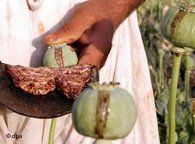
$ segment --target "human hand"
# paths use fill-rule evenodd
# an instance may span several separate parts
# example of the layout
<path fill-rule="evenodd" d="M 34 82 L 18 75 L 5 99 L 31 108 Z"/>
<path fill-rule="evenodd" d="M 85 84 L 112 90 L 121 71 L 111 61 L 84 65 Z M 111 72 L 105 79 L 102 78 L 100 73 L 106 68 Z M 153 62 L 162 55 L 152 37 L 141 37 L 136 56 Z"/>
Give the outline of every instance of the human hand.
<path fill-rule="evenodd" d="M 74 7 L 71 15 L 66 21 L 61 29 L 54 33 L 48 35 L 44 38 L 44 42 L 49 45 L 54 44 L 66 43 L 71 44 L 76 48 L 79 58 L 79 64 L 85 63 L 94 65 L 100 68 L 104 65 L 111 48 L 113 35 L 115 30 L 118 26 L 128 15 L 138 4 L 141 0 L 132 0 L 130 2 L 134 1 L 133 6 L 126 2 L 126 0 L 121 0 L 121 2 L 117 2 L 114 0 L 89 0 L 79 4 Z"/>

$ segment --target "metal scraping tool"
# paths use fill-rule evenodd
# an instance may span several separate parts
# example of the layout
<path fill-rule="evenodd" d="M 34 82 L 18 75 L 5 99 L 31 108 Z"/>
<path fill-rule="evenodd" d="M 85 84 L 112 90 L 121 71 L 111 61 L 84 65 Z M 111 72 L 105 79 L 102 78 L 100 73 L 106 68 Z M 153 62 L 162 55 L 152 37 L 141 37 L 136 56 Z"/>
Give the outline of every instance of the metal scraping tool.
<path fill-rule="evenodd" d="M 0 103 L 7 107 L 9 109 L 13 111 L 22 115 L 23 115 L 36 118 L 52 118 L 62 116 L 66 114 L 71 113 L 72 103 L 73 105 L 74 100 L 69 99 L 65 97 L 62 93 L 56 90 L 46 95 L 39 96 L 35 96 L 24 91 L 14 86 L 14 85 L 11 79 L 6 73 L 5 69 L 6 69 L 7 64 L 5 64 L 0 61 Z M 99 79 L 98 69 L 95 66 L 92 70 L 90 81 L 98 81 Z"/>

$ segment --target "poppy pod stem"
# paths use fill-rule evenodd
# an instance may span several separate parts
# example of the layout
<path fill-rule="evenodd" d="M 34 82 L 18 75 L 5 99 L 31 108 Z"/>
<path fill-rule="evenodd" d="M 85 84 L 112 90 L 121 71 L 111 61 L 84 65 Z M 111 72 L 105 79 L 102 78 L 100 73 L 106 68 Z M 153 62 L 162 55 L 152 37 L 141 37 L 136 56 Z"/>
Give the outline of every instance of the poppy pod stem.
<path fill-rule="evenodd" d="M 162 91 L 162 89 L 164 89 L 164 75 L 163 68 L 164 64 L 163 63 L 164 61 L 163 60 L 165 55 L 165 51 L 162 49 L 158 49 L 159 59 L 159 68 L 160 66 L 159 71 L 159 77 L 160 91 L 160 95 Z"/>
<path fill-rule="evenodd" d="M 186 68 L 185 73 L 185 91 L 187 100 L 189 101 L 191 97 L 190 94 L 190 76 L 193 65 L 192 61 L 193 61 L 191 57 L 191 55 L 193 51 L 193 50 L 189 48 L 185 48 L 185 52 L 186 50 L 185 55 L 185 70 Z"/>
<path fill-rule="evenodd" d="M 54 144 L 54 142 L 55 130 L 57 122 L 57 118 L 52 118 L 51 123 L 49 137 L 49 144 Z"/>
<path fill-rule="evenodd" d="M 177 86 L 178 86 L 179 72 L 181 63 L 181 59 L 184 53 L 185 53 L 184 49 L 180 48 L 177 48 L 175 47 L 171 49 L 171 50 L 173 57 L 173 63 L 172 76 L 171 89 L 171 93 L 169 103 L 169 126 L 168 124 L 169 131 L 168 144 L 175 144 L 175 133 L 176 121 L 175 117 L 176 105 Z"/>
<path fill-rule="evenodd" d="M 192 98 L 190 101 L 190 107 L 191 115 L 193 126 L 193 132 L 195 135 L 195 98 Z"/>

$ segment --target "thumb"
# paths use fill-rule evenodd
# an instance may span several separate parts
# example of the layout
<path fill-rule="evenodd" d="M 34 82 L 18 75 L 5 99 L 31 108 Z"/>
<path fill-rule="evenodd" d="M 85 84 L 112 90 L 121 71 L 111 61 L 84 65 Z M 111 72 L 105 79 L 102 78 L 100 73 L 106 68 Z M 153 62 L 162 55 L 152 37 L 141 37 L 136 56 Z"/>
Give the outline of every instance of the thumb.
<path fill-rule="evenodd" d="M 94 24 L 96 20 L 95 16 L 90 14 L 90 13 L 86 11 L 85 7 L 83 8 L 81 4 L 81 7 L 80 7 L 76 9 L 65 23 L 63 27 L 54 33 L 50 34 L 45 36 L 44 40 L 45 44 L 49 44 L 47 45 L 53 44 L 68 43 L 72 43 L 74 42 L 81 37 L 82 34 Z"/>

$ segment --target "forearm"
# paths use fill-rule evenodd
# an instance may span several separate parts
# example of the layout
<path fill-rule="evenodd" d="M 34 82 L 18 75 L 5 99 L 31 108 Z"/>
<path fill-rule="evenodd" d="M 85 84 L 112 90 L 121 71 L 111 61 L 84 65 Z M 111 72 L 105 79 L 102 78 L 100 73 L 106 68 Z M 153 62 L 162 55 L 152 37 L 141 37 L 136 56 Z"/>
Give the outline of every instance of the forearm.
<path fill-rule="evenodd" d="M 115 23 L 114 24 L 115 27 L 119 27 L 118 26 L 126 17 L 130 15 L 130 13 L 139 7 L 144 1 L 145 0 L 109 0 L 107 1 L 112 1 L 113 5 L 114 3 L 113 8 L 113 10 L 112 15 L 113 13 L 113 18 L 112 18 Z M 114 7 L 115 5 L 115 9 Z"/>
<path fill-rule="evenodd" d="M 96 2 L 98 1 L 99 3 L 103 3 L 103 7 L 100 9 L 103 11 L 105 11 L 106 15 L 110 17 L 108 17 L 112 22 L 115 30 L 118 26 L 119 26 L 122 21 L 128 16 L 129 16 L 130 13 L 141 5 L 145 0 L 90 0 Z"/>

